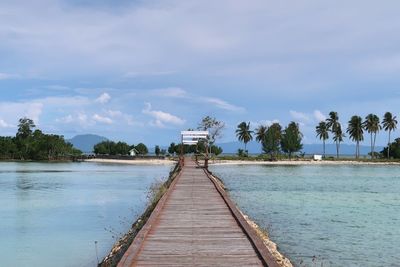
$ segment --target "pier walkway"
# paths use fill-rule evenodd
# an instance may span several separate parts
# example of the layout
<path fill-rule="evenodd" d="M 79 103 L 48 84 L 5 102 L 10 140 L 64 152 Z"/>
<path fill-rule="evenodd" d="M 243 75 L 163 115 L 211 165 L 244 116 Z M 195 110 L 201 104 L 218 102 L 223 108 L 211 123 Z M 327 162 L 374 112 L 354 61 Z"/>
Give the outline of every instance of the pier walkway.
<path fill-rule="evenodd" d="M 185 163 L 180 175 L 176 177 L 170 188 L 153 213 L 120 262 L 118 267 L 143 266 L 278 266 L 270 259 L 268 264 L 268 252 L 259 250 L 261 239 L 255 241 L 254 233 L 248 233 L 238 220 L 225 198 L 216 185 L 202 168 L 198 168 L 193 160 L 186 158 Z"/>

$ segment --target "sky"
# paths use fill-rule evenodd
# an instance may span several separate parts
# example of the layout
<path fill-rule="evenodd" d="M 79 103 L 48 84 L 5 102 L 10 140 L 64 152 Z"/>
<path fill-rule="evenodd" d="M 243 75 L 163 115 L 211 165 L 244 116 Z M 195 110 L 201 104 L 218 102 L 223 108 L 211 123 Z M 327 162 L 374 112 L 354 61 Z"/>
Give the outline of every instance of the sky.
<path fill-rule="evenodd" d="M 251 128 L 277 121 L 285 126 L 291 121 L 298 122 L 304 135 L 304 143 L 320 143 L 315 136 L 315 125 L 332 110 L 337 111 L 344 128 L 352 115 L 365 116 L 372 112 L 382 117 L 386 110 L 400 116 L 400 2 L 392 0 L 378 1 L 359 0 L 333 1 L 306 0 L 292 1 L 251 0 L 247 1 L 225 0 L 180 1 L 170 0 L 96 0 L 0 0 L 0 135 L 14 135 L 19 118 L 26 116 L 33 119 L 39 128 L 48 133 L 60 134 L 68 138 L 78 134 L 94 133 L 133 144 L 139 143 L 167 145 L 172 141 L 178 141 L 180 129 L 196 128 L 202 117 L 209 115 L 225 122 L 226 127 L 219 142 L 235 141 L 235 127 L 242 121 L 251 122 Z M 376 144 L 386 144 L 386 133 L 380 133 Z"/>

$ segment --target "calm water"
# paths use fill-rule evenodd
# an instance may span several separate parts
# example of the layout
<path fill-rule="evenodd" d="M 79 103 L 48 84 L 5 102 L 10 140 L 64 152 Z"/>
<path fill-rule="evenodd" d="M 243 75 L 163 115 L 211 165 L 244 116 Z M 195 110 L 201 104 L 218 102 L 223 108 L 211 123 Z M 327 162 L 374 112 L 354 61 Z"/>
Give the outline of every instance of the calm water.
<path fill-rule="evenodd" d="M 297 266 L 400 266 L 400 167 L 396 166 L 213 166 L 212 169 L 225 183 L 238 206 L 261 226 L 269 231 L 271 239 L 277 243 L 281 251 Z"/>
<path fill-rule="evenodd" d="M 129 229 L 131 224 L 142 212 L 146 205 L 148 188 L 155 180 L 164 179 L 168 176 L 171 166 L 142 166 L 120 165 L 104 165 L 92 163 L 54 163 L 50 164 L 36 163 L 2 163 L 0 165 L 0 266 L 75 266 L 96 266 L 97 261 L 94 241 L 98 242 L 99 260 L 106 255 L 118 237 Z"/>

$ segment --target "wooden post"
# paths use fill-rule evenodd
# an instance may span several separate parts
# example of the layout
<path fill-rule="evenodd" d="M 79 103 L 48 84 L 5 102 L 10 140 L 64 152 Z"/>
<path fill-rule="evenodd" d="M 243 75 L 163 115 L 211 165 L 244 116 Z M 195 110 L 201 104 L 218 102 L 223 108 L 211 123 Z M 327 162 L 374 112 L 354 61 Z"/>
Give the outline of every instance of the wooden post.
<path fill-rule="evenodd" d="M 206 149 L 205 160 L 204 167 L 207 171 L 208 169 L 208 140 L 206 140 L 205 151 Z"/>
<path fill-rule="evenodd" d="M 179 162 L 182 169 L 184 165 L 184 161 L 183 148 L 183 138 L 181 135 L 181 144 L 180 155 Z"/>

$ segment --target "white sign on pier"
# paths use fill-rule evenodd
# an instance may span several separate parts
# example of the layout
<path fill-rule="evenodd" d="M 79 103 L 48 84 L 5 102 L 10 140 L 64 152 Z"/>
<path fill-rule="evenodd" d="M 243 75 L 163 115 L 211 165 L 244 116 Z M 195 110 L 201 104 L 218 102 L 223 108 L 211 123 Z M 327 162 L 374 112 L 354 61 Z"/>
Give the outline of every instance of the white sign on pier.
<path fill-rule="evenodd" d="M 200 140 L 205 139 L 206 141 L 210 133 L 207 131 L 181 131 L 181 136 L 182 142 L 183 144 L 194 145 L 198 143 L 199 141 Z"/>

